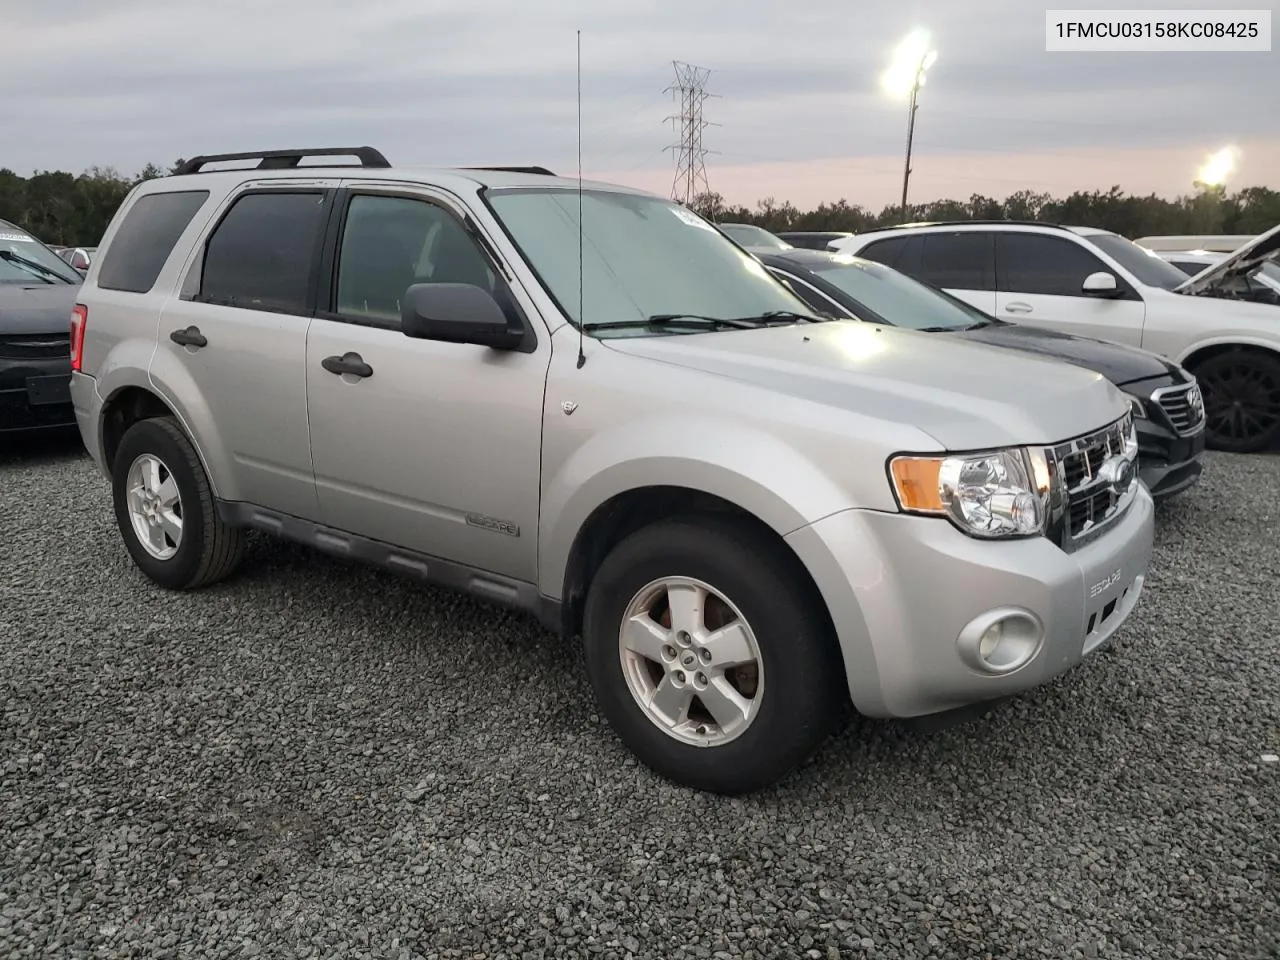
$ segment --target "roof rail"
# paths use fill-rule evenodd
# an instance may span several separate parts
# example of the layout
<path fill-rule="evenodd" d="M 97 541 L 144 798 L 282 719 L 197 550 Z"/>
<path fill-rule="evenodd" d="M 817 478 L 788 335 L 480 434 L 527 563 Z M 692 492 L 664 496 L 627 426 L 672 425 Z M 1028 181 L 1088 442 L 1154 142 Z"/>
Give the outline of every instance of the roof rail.
<path fill-rule="evenodd" d="M 971 219 L 968 220 L 919 221 L 865 229 L 859 232 L 860 234 L 905 229 L 911 229 L 927 227 L 979 226 L 1011 225 L 1040 227 L 1070 231 L 1070 227 L 1052 222 L 1029 220 L 1005 219 Z"/>
<path fill-rule="evenodd" d="M 352 147 L 310 148 L 263 151 L 197 156 L 185 161 L 175 170 L 173 175 L 184 175 L 198 173 L 209 163 L 243 160 L 259 160 L 256 169 L 289 169 L 298 167 L 303 158 L 331 156 L 355 157 L 361 162 L 357 165 L 366 168 L 388 168 L 392 165 L 381 152 L 370 146 Z M 331 166 L 357 166 L 354 164 L 334 164 Z"/>
<path fill-rule="evenodd" d="M 467 166 L 458 169 L 467 170 L 505 172 L 531 174 L 535 175 L 556 176 L 551 170 L 541 166 Z"/>

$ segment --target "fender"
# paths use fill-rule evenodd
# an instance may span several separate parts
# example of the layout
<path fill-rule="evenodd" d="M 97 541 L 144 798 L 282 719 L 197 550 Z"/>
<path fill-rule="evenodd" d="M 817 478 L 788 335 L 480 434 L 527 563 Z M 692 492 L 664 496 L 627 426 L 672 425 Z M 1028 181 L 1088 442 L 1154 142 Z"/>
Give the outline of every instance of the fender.
<path fill-rule="evenodd" d="M 172 409 L 197 452 L 215 497 L 226 500 L 240 500 L 239 491 L 235 482 L 237 473 L 217 430 L 203 394 L 184 366 L 166 351 L 159 349 L 157 344 L 148 370 L 149 388 Z"/>
<path fill-rule="evenodd" d="M 1219 332 L 1217 335 L 1199 340 L 1182 351 L 1175 359 L 1179 365 L 1183 365 L 1188 357 L 1206 348 L 1217 346 L 1238 346 L 1259 348 L 1280 356 L 1280 342 L 1275 339 L 1266 339 L 1252 333 L 1244 333 L 1233 335 Z M 1280 309 L 1277 309 L 1277 321 L 1280 321 Z"/>
<path fill-rule="evenodd" d="M 562 599 L 565 571 L 576 536 L 596 508 L 617 495 L 648 486 L 681 486 L 717 496 L 751 513 L 783 537 L 827 515 L 858 505 L 837 479 L 825 473 L 790 444 L 768 433 L 748 428 L 741 423 L 712 416 L 689 417 L 668 412 L 639 424 L 632 422 L 594 434 L 544 480 L 539 549 L 539 589 L 545 596 Z"/>

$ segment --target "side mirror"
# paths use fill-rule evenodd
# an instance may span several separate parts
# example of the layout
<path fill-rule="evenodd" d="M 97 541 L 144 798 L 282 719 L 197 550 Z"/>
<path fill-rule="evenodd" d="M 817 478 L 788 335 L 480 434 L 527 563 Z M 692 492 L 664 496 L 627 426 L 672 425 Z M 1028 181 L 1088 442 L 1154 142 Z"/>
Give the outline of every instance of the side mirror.
<path fill-rule="evenodd" d="M 1116 295 L 1119 291 L 1118 285 L 1115 276 L 1108 272 L 1100 271 L 1091 274 L 1083 280 L 1082 291 L 1085 295 L 1099 297 L 1111 297 Z"/>
<path fill-rule="evenodd" d="M 408 337 L 444 342 L 474 344 L 501 350 L 515 349 L 524 341 L 523 332 L 510 330 L 505 313 L 491 294 L 479 287 L 469 284 L 439 283 L 410 285 L 402 299 L 401 330 Z"/>

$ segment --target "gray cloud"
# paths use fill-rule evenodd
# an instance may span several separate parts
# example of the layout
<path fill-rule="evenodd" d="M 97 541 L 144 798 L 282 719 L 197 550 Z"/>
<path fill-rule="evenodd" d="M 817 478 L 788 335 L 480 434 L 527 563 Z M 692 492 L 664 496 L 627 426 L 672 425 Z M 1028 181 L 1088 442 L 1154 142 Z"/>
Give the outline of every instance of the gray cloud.
<path fill-rule="evenodd" d="M 900 156 L 906 120 L 905 106 L 885 101 L 875 86 L 891 44 L 918 22 L 933 29 L 941 55 L 922 94 L 917 142 L 922 152 L 983 153 L 1091 147 L 1215 146 L 1232 138 L 1280 136 L 1280 117 L 1263 106 L 1276 74 L 1273 54 L 1046 54 L 1043 9 L 1020 0 L 919 0 L 912 8 L 890 1 L 811 0 L 796 6 L 760 1 L 582 0 L 522 10 L 503 0 L 220 0 L 61 0 L 56 15 L 30 4 L 6 11 L 9 41 L 0 64 L 0 164 L 21 171 L 111 165 L 126 171 L 200 152 L 307 144 L 374 143 L 396 160 L 415 163 L 538 162 L 568 170 L 576 160 L 574 30 L 584 30 L 584 161 L 595 170 L 663 167 L 674 133 L 662 120 L 675 109 L 668 94 L 672 59 L 690 60 L 713 70 L 705 116 L 719 124 L 704 135 L 718 162 L 736 164 L 835 157 Z"/>

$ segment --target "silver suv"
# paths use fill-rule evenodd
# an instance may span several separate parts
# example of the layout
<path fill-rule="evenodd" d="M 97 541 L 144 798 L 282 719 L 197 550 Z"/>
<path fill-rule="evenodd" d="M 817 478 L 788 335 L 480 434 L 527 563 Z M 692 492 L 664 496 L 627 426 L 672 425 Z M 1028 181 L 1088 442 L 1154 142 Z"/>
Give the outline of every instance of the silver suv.
<path fill-rule="evenodd" d="M 581 647 L 599 706 L 627 747 L 663 776 L 700 789 L 739 794 L 774 782 L 802 762 L 853 708 L 871 717 L 943 717 L 1023 691 L 1062 673 L 1108 640 L 1136 607 L 1154 537 L 1152 500 L 1135 473 L 1136 441 L 1127 398 L 1099 375 L 1074 366 L 895 328 L 815 317 L 756 260 L 681 205 L 631 189 L 559 178 L 540 168 L 395 170 L 370 147 L 198 157 L 171 176 L 138 184 L 114 216 L 72 315 L 74 405 L 86 447 L 112 483 L 118 528 L 136 565 L 161 587 L 191 590 L 228 576 L 240 561 L 246 528 L 265 531 L 526 611 Z M 357 166 L 299 165 L 311 155 L 355 155 Z M 257 167 L 211 172 L 212 161 L 257 162 Z"/>

